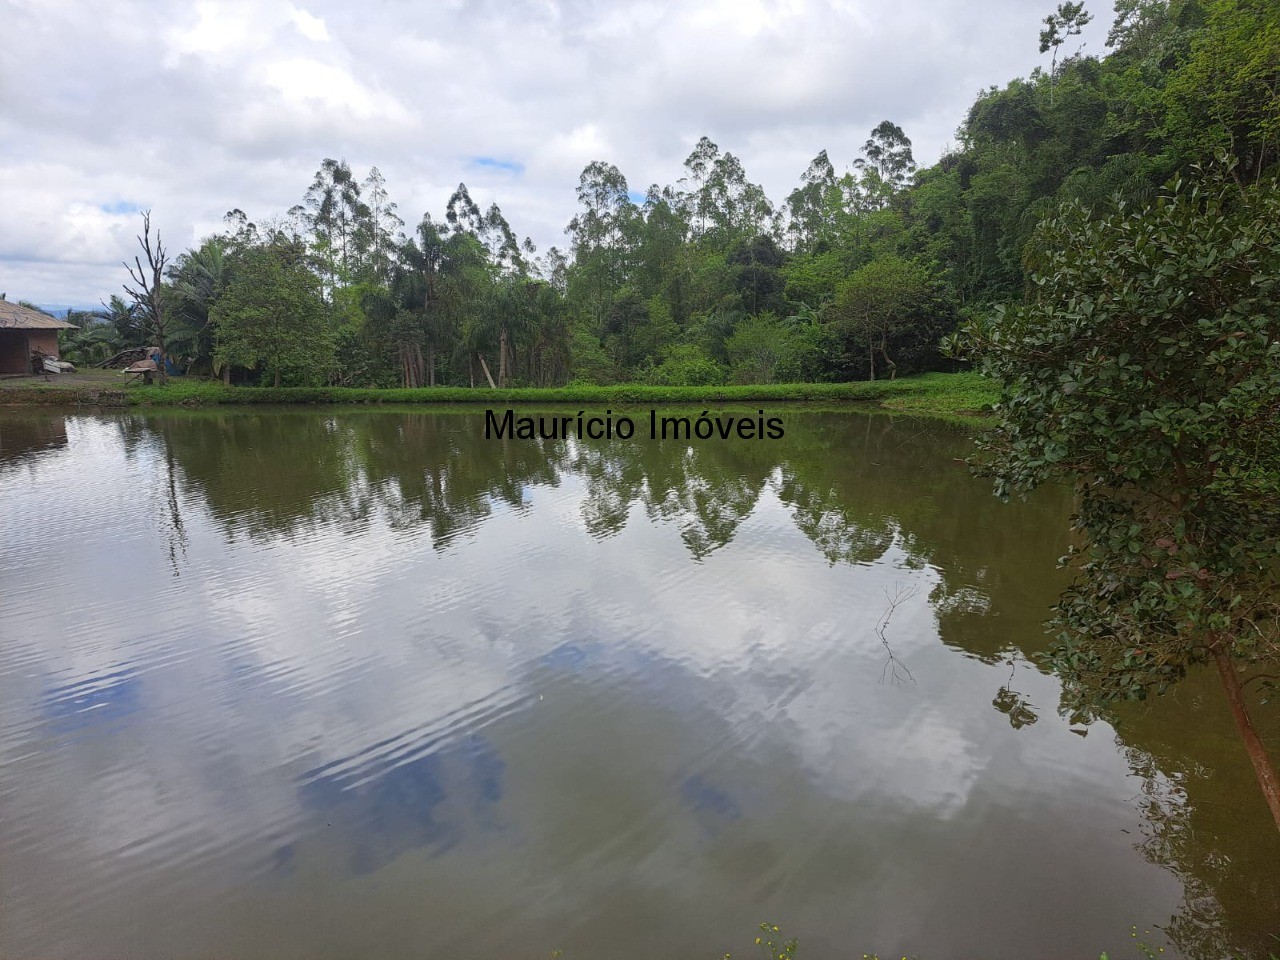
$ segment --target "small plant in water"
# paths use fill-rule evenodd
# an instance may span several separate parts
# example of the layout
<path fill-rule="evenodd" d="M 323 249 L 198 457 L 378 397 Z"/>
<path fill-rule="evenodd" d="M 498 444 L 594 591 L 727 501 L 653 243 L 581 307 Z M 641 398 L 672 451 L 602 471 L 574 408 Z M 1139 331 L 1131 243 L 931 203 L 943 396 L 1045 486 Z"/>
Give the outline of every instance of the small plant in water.
<path fill-rule="evenodd" d="M 794 960 L 797 948 L 797 940 L 793 938 L 789 940 L 782 941 L 780 926 L 766 922 L 759 925 L 761 934 L 755 937 L 755 944 L 760 948 L 761 954 L 766 960 Z M 726 953 L 722 960 L 733 960 L 731 953 Z"/>
<path fill-rule="evenodd" d="M 1131 936 L 1135 941 L 1135 947 L 1140 952 L 1149 960 L 1158 960 L 1159 955 L 1165 952 L 1165 947 L 1153 947 L 1138 937 L 1137 926 L 1131 926 Z M 1151 935 L 1151 930 L 1143 930 L 1143 937 Z"/>
<path fill-rule="evenodd" d="M 796 954 L 797 942 L 795 938 L 788 940 L 782 941 L 780 928 L 777 924 L 761 923 L 760 928 L 762 935 L 755 938 L 755 942 L 761 949 L 761 954 L 768 960 L 793 960 Z"/>

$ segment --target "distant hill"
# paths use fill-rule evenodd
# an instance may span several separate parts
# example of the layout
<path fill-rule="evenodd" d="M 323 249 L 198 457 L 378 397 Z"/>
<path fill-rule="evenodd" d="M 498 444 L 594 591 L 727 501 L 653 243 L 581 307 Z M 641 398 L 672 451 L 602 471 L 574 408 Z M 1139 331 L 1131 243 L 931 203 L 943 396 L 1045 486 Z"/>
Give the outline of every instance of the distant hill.
<path fill-rule="evenodd" d="M 95 304 L 87 306 L 63 305 L 52 305 L 40 303 L 35 305 L 40 309 L 53 316 L 63 320 L 71 310 L 93 312 L 101 309 L 101 304 Z"/>

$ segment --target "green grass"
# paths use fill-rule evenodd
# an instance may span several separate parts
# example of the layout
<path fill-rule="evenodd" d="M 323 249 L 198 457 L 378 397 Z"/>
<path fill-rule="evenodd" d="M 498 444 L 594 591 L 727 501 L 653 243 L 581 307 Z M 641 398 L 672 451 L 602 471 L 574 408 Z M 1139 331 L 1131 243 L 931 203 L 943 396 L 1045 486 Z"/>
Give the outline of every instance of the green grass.
<path fill-rule="evenodd" d="M 996 399 L 992 385 L 976 373 L 933 373 L 899 380 L 837 384 L 786 384 L 749 386 L 673 387 L 633 384 L 547 388 L 494 389 L 445 387 L 414 389 L 384 389 L 328 387 L 229 387 L 215 381 L 175 378 L 166 385 L 134 386 L 104 390 L 100 384 L 76 386 L 73 375 L 55 385 L 42 384 L 24 389 L 15 386 L 0 392 L 0 403 L 73 405 L 89 403 L 154 407 L 238 405 L 351 404 L 471 404 L 485 407 L 554 404 L 572 404 L 587 407 L 669 404 L 692 405 L 758 402 L 851 403 L 905 412 L 962 416 L 978 416 Z"/>

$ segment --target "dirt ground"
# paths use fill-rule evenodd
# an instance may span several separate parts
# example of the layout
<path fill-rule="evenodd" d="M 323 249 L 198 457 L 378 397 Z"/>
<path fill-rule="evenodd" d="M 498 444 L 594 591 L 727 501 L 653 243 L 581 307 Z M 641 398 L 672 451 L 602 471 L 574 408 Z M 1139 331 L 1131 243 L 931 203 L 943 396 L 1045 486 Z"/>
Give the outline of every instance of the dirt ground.
<path fill-rule="evenodd" d="M 123 389 L 130 378 L 115 370 L 87 369 L 69 373 L 41 375 L 0 375 L 0 390 L 56 389 L 68 390 L 116 390 Z"/>

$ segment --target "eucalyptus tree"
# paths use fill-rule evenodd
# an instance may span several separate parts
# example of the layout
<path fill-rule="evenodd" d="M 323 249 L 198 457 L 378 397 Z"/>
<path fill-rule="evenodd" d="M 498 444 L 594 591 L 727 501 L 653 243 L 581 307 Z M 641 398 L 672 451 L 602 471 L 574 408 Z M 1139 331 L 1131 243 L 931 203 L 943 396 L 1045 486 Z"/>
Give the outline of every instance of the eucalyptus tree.
<path fill-rule="evenodd" d="M 854 167 L 860 174 L 860 184 L 872 208 L 882 208 L 907 187 L 911 176 L 916 171 L 910 140 L 899 126 L 885 119 L 873 129 L 870 136 L 863 146 L 863 156 L 854 161 Z"/>
<path fill-rule="evenodd" d="M 715 249 L 725 252 L 735 241 L 763 232 L 773 232 L 775 225 L 775 211 L 762 187 L 748 180 L 741 162 L 735 155 L 727 152 L 717 158 L 703 187 L 699 205 L 709 222 L 703 234 Z"/>
<path fill-rule="evenodd" d="M 559 295 L 564 296 L 567 290 L 569 260 L 563 251 L 553 245 L 536 261 L 535 267 L 536 273 L 548 283 Z"/>
<path fill-rule="evenodd" d="M 226 213 L 223 217 L 224 231 L 220 235 L 229 251 L 241 251 L 260 243 L 261 239 L 257 225 L 249 219 L 246 213 L 237 207 Z M 302 208 L 295 206 L 288 211 L 291 216 Z"/>
<path fill-rule="evenodd" d="M 484 219 L 479 207 L 474 201 L 464 182 L 459 184 L 447 201 L 445 218 L 451 229 L 456 232 L 467 232 L 478 238 L 485 230 Z"/>
<path fill-rule="evenodd" d="M 665 303 L 673 321 L 683 327 L 691 310 L 690 297 L 693 269 L 693 252 L 690 247 L 691 224 L 677 192 L 670 187 L 663 188 L 653 185 L 649 190 L 639 216 L 632 221 L 634 229 L 632 281 L 646 299 L 660 297 Z"/>
<path fill-rule="evenodd" d="M 377 166 L 372 166 L 361 187 L 365 216 L 359 226 L 359 241 L 372 274 L 377 280 L 385 282 L 389 278 L 396 251 L 396 237 L 405 222 L 397 215 L 397 206 L 390 198 L 383 175 Z"/>
<path fill-rule="evenodd" d="M 483 218 L 480 238 L 489 252 L 490 261 L 502 272 L 527 275 L 529 267 L 525 257 L 526 250 L 531 250 L 533 242 L 526 240 L 524 247 L 519 242 L 496 201 L 490 205 Z"/>
<path fill-rule="evenodd" d="M 396 338 L 405 387 L 436 386 L 438 358 L 448 357 L 466 312 L 476 310 L 491 279 L 492 268 L 481 241 L 467 231 L 455 230 L 424 215 L 414 235 L 402 244 L 391 286 L 392 295 L 397 311 Z"/>
<path fill-rule="evenodd" d="M 787 238 L 792 250 L 809 250 L 821 240 L 829 239 L 833 226 L 833 208 L 838 206 L 840 198 L 835 171 L 825 148 L 812 160 L 802 176 L 802 184 L 788 195 L 785 205 Z"/>
<path fill-rule="evenodd" d="M 686 174 L 679 182 L 680 191 L 673 193 L 689 220 L 693 239 L 705 242 L 714 249 L 722 252 L 738 238 L 774 227 L 775 211 L 763 189 L 748 180 L 741 162 L 733 153 L 724 152 L 708 137 L 702 136 L 684 163 Z"/>
<path fill-rule="evenodd" d="M 360 186 L 346 161 L 325 158 L 305 196 L 305 205 L 308 212 L 308 222 L 313 234 L 315 250 L 322 264 L 322 273 L 330 289 L 349 283 L 352 269 L 357 265 L 357 231 L 365 212 L 360 196 Z"/>
<path fill-rule="evenodd" d="M 569 294 L 600 327 L 608 304 L 627 279 L 631 260 L 630 242 L 639 213 L 630 196 L 626 179 L 615 165 L 593 160 L 581 173 L 576 193 L 580 209 L 565 229 L 570 236 L 573 265 L 569 280 Z"/>
<path fill-rule="evenodd" d="M 537 252 L 530 239 L 520 243 L 498 204 L 494 201 L 484 213 L 472 197 L 465 183 L 460 183 L 446 204 L 446 221 L 452 232 L 469 234 L 484 246 L 491 262 L 500 271 L 527 274 L 530 268 L 527 258 Z"/>
<path fill-rule="evenodd" d="M 720 157 L 720 148 L 704 134 L 699 140 L 683 164 L 686 174 L 679 182 L 684 187 L 681 194 L 691 223 L 694 237 L 700 236 L 706 228 L 705 194 L 704 190 Z"/>

